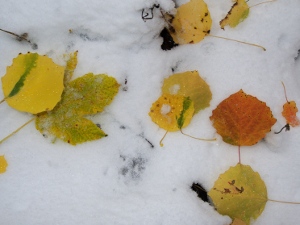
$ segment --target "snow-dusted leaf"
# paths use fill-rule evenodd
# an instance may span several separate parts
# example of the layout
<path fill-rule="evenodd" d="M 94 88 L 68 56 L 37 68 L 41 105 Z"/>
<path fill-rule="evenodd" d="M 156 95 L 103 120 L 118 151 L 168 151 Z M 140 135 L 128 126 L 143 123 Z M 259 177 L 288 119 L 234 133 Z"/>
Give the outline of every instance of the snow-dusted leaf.
<path fill-rule="evenodd" d="M 19 54 L 19 56 L 13 59 L 13 64 L 7 68 L 7 72 L 2 78 L 2 87 L 6 102 L 13 108 L 18 110 L 36 114 L 48 110 L 52 110 L 56 104 L 60 101 L 62 92 L 63 92 L 64 67 L 55 64 L 51 59 L 46 56 L 42 56 L 35 53 L 28 53 L 26 54 Z"/>
<path fill-rule="evenodd" d="M 203 0 L 190 0 L 190 1 L 178 7 L 176 15 L 170 20 L 171 22 L 169 29 L 169 31 L 175 43 L 180 44 L 197 43 L 201 41 L 210 31 L 212 23 L 212 20 L 206 4 Z"/>
<path fill-rule="evenodd" d="M 186 97 L 190 97 L 194 103 L 195 113 L 209 106 L 212 98 L 212 94 L 209 86 L 199 75 L 198 71 L 186 71 L 188 72 L 174 74 L 165 79 L 162 88 L 162 93 L 177 94 L 182 95 Z"/>
<path fill-rule="evenodd" d="M 1 157 L 0 155 L 0 173 L 2 173 L 6 172 L 6 167 L 7 169 L 8 164 L 3 154 Z"/>
<path fill-rule="evenodd" d="M 245 0 L 236 0 L 229 12 L 227 14 L 225 18 L 220 21 L 220 25 L 223 30 L 224 28 L 224 27 L 228 25 L 231 27 L 235 27 L 241 22 L 248 17 L 249 12 L 249 8 Z"/>
<path fill-rule="evenodd" d="M 193 116 L 194 112 L 194 105 L 192 101 L 187 97 L 180 95 L 163 94 L 158 100 L 153 103 L 149 113 L 149 115 L 154 123 L 158 124 L 162 128 L 168 131 L 177 131 L 187 126 L 190 122 Z"/>
<path fill-rule="evenodd" d="M 260 140 L 265 137 L 266 133 L 270 131 L 271 127 L 275 124 L 276 120 L 273 116 L 271 111 L 269 107 L 263 102 L 254 97 L 243 92 L 243 90 L 241 90 L 231 95 L 220 103 L 217 108 L 213 110 L 212 115 L 210 118 L 213 123 L 213 125 L 216 129 L 218 134 L 222 136 L 224 142 L 234 145 L 241 146 L 250 146 L 256 144 Z"/>
<path fill-rule="evenodd" d="M 82 117 L 102 112 L 105 106 L 109 105 L 118 91 L 119 85 L 114 78 L 104 74 L 96 75 L 89 73 L 72 81 L 66 85 L 61 101 L 52 111 L 43 113 L 38 115 L 36 121 L 36 128 L 42 133 L 49 133 L 73 145 L 87 141 L 99 139 L 107 135 L 102 130 L 89 120 Z"/>
<path fill-rule="evenodd" d="M 211 198 L 215 207 L 220 214 L 229 216 L 233 219 L 237 218 L 242 220 L 248 225 L 250 224 L 250 218 L 256 219 L 263 212 L 265 205 L 268 200 L 267 194 L 267 190 L 264 182 L 258 173 L 253 171 L 251 167 L 247 165 L 238 164 L 234 167 L 230 167 L 225 173 L 221 174 L 208 194 Z"/>

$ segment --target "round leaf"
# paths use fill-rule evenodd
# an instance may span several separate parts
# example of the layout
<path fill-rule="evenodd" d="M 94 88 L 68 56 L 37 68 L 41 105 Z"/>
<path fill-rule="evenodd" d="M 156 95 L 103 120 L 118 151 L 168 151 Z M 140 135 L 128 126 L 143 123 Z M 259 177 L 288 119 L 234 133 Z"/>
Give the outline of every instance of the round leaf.
<path fill-rule="evenodd" d="M 190 97 L 194 103 L 195 113 L 209 106 L 212 98 L 212 94 L 210 90 L 209 85 L 202 79 L 197 71 L 186 71 L 188 72 L 174 74 L 165 79 L 162 88 L 162 93 L 177 94 L 182 95 L 186 97 Z"/>
<path fill-rule="evenodd" d="M 234 167 L 230 167 L 225 173 L 221 174 L 208 194 L 211 198 L 218 212 L 223 215 L 229 215 L 232 219 L 237 218 L 243 220 L 246 224 L 250 224 L 250 219 L 252 218 L 256 219 L 263 211 L 266 203 L 268 199 L 267 194 L 267 190 L 264 182 L 258 173 L 253 171 L 251 167 L 247 165 L 238 164 Z"/>
<path fill-rule="evenodd" d="M 13 60 L 13 64 L 7 68 L 7 72 L 2 78 L 2 87 L 6 102 L 13 108 L 18 110 L 35 114 L 44 111 L 53 109 L 55 105 L 59 102 L 64 88 L 63 84 L 64 74 L 64 67 L 55 64 L 51 59 L 46 56 L 41 56 L 36 53 L 28 53 L 26 54 L 21 54 Z"/>
<path fill-rule="evenodd" d="M 231 95 L 220 103 L 214 111 L 213 109 L 212 115 L 210 119 L 213 123 L 213 125 L 216 129 L 218 134 L 222 136 L 224 142 L 234 145 L 241 146 L 250 146 L 256 144 L 260 140 L 265 137 L 266 133 L 270 131 L 271 127 L 275 124 L 276 120 L 273 116 L 271 111 L 269 107 L 265 103 L 250 95 L 248 95 L 241 90 L 236 93 Z"/>

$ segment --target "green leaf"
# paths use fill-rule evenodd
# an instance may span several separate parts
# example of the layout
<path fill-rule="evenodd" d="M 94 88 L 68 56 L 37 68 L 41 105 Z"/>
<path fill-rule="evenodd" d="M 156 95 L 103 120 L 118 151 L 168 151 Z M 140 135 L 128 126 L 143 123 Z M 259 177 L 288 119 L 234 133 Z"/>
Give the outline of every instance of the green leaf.
<path fill-rule="evenodd" d="M 251 167 L 247 165 L 238 164 L 234 167 L 230 167 L 225 173 L 221 174 L 208 194 L 211 198 L 218 212 L 223 215 L 228 215 L 233 219 L 237 218 L 242 220 L 248 225 L 250 224 L 251 217 L 252 218 L 256 219 L 263 211 L 266 203 L 268 199 L 267 194 L 267 190 L 264 182 L 258 173 L 253 171 Z"/>

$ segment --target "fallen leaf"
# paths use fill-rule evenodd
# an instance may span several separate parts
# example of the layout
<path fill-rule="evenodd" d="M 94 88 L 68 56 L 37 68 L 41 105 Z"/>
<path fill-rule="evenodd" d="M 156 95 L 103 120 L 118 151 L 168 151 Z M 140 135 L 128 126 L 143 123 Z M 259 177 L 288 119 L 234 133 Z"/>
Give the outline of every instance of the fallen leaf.
<path fill-rule="evenodd" d="M 268 200 L 267 194 L 267 190 L 264 182 L 258 173 L 253 171 L 251 167 L 247 165 L 238 164 L 234 167 L 230 167 L 225 173 L 221 174 L 208 194 L 211 198 L 215 207 L 220 214 L 229 216 L 233 219 L 237 218 L 242 220 L 248 225 L 251 218 L 255 219 L 258 218 L 263 211 L 266 203 Z"/>
<path fill-rule="evenodd" d="M 73 145 L 84 142 L 99 139 L 107 135 L 98 127 L 98 126 L 88 119 L 84 118 L 84 116 L 95 114 L 103 111 L 104 107 L 110 104 L 113 99 L 118 92 L 119 85 L 114 78 L 104 74 L 96 75 L 89 73 L 70 82 L 66 86 L 61 101 L 52 111 L 39 114 L 36 120 L 36 128 L 42 133 L 49 133 Z"/>
<path fill-rule="evenodd" d="M 162 96 L 158 98 L 158 100 L 153 103 L 149 113 L 149 115 L 154 123 L 158 124 L 162 128 L 168 131 L 177 131 L 187 126 L 190 122 L 193 116 L 194 112 L 194 105 L 192 101 L 187 97 L 180 95 L 162 94 Z"/>
<path fill-rule="evenodd" d="M 271 111 L 269 107 L 263 102 L 254 97 L 243 92 L 243 90 L 241 90 L 236 93 L 231 95 L 220 103 L 217 108 L 213 110 L 212 115 L 210 119 L 213 123 L 213 125 L 216 129 L 218 134 L 222 136 L 223 141 L 232 145 L 243 146 L 250 146 L 256 144 L 260 140 L 265 137 L 266 133 L 270 131 L 271 127 L 275 124 L 276 120 L 273 116 Z"/>
<path fill-rule="evenodd" d="M 296 102 L 294 101 L 288 101 L 283 105 L 283 109 L 282 114 L 283 116 L 286 120 L 287 124 L 288 124 L 293 127 L 298 126 L 300 125 L 300 121 L 298 117 L 297 119 L 296 113 L 298 112 L 298 107 L 297 109 Z"/>
<path fill-rule="evenodd" d="M 63 91 L 64 67 L 55 64 L 51 59 L 46 56 L 42 56 L 35 53 L 28 53 L 26 54 L 19 54 L 19 56 L 13 59 L 13 64 L 7 68 L 7 72 L 2 78 L 2 87 L 6 102 L 13 108 L 18 110 L 35 114 L 48 110 L 52 110 L 60 100 Z"/>
<path fill-rule="evenodd" d="M 175 43 L 180 44 L 197 43 L 201 41 L 206 35 L 210 33 L 211 26 L 212 24 L 212 20 L 206 4 L 203 0 L 192 0 L 178 7 L 177 12 L 175 16 L 171 18 L 170 23 L 169 31 Z"/>
<path fill-rule="evenodd" d="M 220 21 L 220 25 L 223 30 L 224 28 L 224 27 L 228 25 L 231 27 L 235 27 L 245 19 L 248 17 L 249 13 L 249 7 L 246 2 L 245 0 L 236 0 L 229 12 L 227 14 L 225 18 Z"/>
<path fill-rule="evenodd" d="M 198 71 L 186 71 L 188 72 L 174 74 L 165 79 L 162 88 L 162 92 L 172 94 L 172 95 L 177 94 L 182 95 L 186 97 L 190 97 L 194 104 L 195 112 L 196 113 L 201 110 L 209 106 L 212 98 L 212 94 L 209 86 L 199 75 Z"/>
<path fill-rule="evenodd" d="M 0 173 L 2 173 L 6 172 L 6 167 L 7 169 L 8 164 L 3 154 L 1 157 L 0 155 Z"/>

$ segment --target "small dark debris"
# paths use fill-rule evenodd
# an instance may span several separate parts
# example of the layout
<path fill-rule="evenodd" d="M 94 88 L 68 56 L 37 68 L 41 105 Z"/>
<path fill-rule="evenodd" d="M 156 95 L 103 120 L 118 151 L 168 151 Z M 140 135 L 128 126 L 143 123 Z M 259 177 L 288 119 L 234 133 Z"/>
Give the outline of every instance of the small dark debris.
<path fill-rule="evenodd" d="M 165 50 L 170 50 L 175 47 L 179 45 L 175 43 L 167 28 L 165 28 L 161 31 L 160 35 L 163 39 L 163 42 L 161 46 L 161 49 L 167 51 Z"/>
<path fill-rule="evenodd" d="M 198 197 L 204 201 L 205 202 L 209 202 L 208 199 L 207 191 L 203 188 L 201 184 L 197 183 L 193 183 L 191 187 L 191 189 L 197 193 Z"/>

